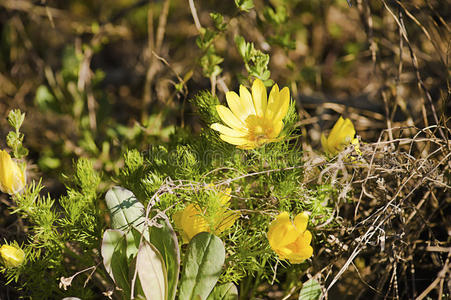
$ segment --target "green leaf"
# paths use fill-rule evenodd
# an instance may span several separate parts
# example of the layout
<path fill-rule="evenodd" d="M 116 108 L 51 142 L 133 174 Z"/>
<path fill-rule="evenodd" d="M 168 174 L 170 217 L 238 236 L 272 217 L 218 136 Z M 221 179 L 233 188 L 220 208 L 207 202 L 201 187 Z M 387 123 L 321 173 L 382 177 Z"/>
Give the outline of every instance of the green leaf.
<path fill-rule="evenodd" d="M 138 251 L 140 244 L 141 238 L 141 234 L 137 229 L 133 228 L 130 228 L 132 229 L 128 232 L 127 232 L 125 237 L 126 243 L 126 255 L 129 263 L 134 257 L 135 257 Z M 148 240 L 148 237 L 144 239 Z"/>
<path fill-rule="evenodd" d="M 48 87 L 44 85 L 41 85 L 37 88 L 35 98 L 35 102 L 40 109 L 44 111 L 46 111 L 50 109 L 52 110 L 56 110 L 57 106 L 56 104 L 56 100 L 52 93 L 50 91 Z"/>
<path fill-rule="evenodd" d="M 206 299 L 207 297 L 213 289 L 220 275 L 225 258 L 225 251 L 223 243 L 219 238 L 208 232 L 202 232 L 192 238 L 188 246 L 185 265 L 183 269 L 181 280 L 179 297 L 184 300 L 199 299 Z"/>
<path fill-rule="evenodd" d="M 222 15 L 218 13 L 210 13 L 210 16 L 214 22 L 215 28 L 220 31 L 222 31 L 226 29 L 227 25 L 224 21 L 224 19 Z"/>
<path fill-rule="evenodd" d="M 235 43 L 238 49 L 238 51 L 240 55 L 243 59 L 246 57 L 246 47 L 247 47 L 245 39 L 241 36 L 237 35 L 236 37 L 235 35 Z"/>
<path fill-rule="evenodd" d="M 151 300 L 166 300 L 168 295 L 168 289 L 167 274 L 163 259 L 160 253 L 153 245 L 146 241 L 143 241 L 138 252 L 136 266 L 139 279 L 146 299 Z"/>
<path fill-rule="evenodd" d="M 215 286 L 215 287 L 211 293 L 208 297 L 207 300 L 234 300 L 238 299 L 238 294 L 237 287 L 232 283 L 225 283 L 227 284 L 219 285 Z"/>
<path fill-rule="evenodd" d="M 253 0 L 235 0 L 235 3 L 238 8 L 242 11 L 246 11 L 246 12 L 253 8 L 254 6 Z"/>
<path fill-rule="evenodd" d="M 159 212 L 158 214 L 159 218 L 155 221 L 162 227 L 152 226 L 150 234 L 150 241 L 161 254 L 167 270 L 168 288 L 168 299 L 171 300 L 175 299 L 179 275 L 180 269 L 180 252 L 177 237 L 171 225 L 167 216 L 163 213 Z"/>
<path fill-rule="evenodd" d="M 311 279 L 304 283 L 299 295 L 299 300 L 319 300 L 322 294 L 321 287 L 318 281 L 314 279 Z"/>
<path fill-rule="evenodd" d="M 103 262 L 106 270 L 113 280 L 117 286 L 121 288 L 126 295 L 130 292 L 129 276 L 128 263 L 126 253 L 126 244 L 125 233 L 120 230 L 115 230 L 109 229 L 104 232 L 101 249 L 101 253 L 103 258 Z"/>
<path fill-rule="evenodd" d="M 133 226 L 140 232 L 144 232 L 146 230 L 145 223 L 145 209 L 142 203 L 141 204 L 132 192 L 124 188 L 116 186 L 110 189 L 106 194 L 105 199 L 112 218 L 112 222 L 111 226 L 115 229 L 127 230 Z"/>
<path fill-rule="evenodd" d="M 285 6 L 281 6 L 280 5 L 276 7 L 276 11 L 270 7 L 269 6 L 265 7 L 263 14 L 268 21 L 276 25 L 279 25 L 285 23 L 287 19 L 287 14 Z"/>
<path fill-rule="evenodd" d="M 20 109 L 16 109 L 10 111 L 7 118 L 9 123 L 14 129 L 19 130 L 25 118 L 25 113 L 22 114 L 21 110 Z"/>

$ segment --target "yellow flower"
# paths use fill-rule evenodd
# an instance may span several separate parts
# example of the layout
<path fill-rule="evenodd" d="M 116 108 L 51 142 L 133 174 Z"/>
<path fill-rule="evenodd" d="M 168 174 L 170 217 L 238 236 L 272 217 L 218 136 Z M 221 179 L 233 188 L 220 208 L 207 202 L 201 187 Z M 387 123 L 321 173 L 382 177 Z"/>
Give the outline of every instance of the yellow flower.
<path fill-rule="evenodd" d="M 308 214 L 305 212 L 298 214 L 295 218 L 293 223 L 291 220 L 288 212 L 281 212 L 269 226 L 269 229 L 267 235 L 269 243 L 272 249 L 278 254 L 280 259 L 286 259 L 294 264 L 302 262 L 313 255 L 313 249 L 310 245 L 312 237 L 310 231 L 306 230 L 308 221 Z"/>
<path fill-rule="evenodd" d="M 175 213 L 173 217 L 175 225 L 181 232 L 183 243 L 187 243 L 196 235 L 201 232 L 210 232 L 216 235 L 218 235 L 227 229 L 231 227 L 239 216 L 239 214 L 235 211 L 228 209 L 231 196 L 230 195 L 230 189 L 228 189 L 224 192 L 217 192 L 216 202 L 209 205 L 206 209 L 202 209 L 199 205 L 194 204 L 190 204 L 182 210 Z"/>
<path fill-rule="evenodd" d="M 328 137 L 322 134 L 321 139 L 322 147 L 326 153 L 333 156 L 337 154 L 343 150 L 347 145 L 353 144 L 357 152 L 360 152 L 358 145 L 358 140 L 355 136 L 356 132 L 352 123 L 349 118 L 343 119 L 340 115 L 340 117 L 333 127 Z"/>
<path fill-rule="evenodd" d="M 16 193 L 20 191 L 24 188 L 26 182 L 25 173 L 11 158 L 9 154 L 5 150 L 0 150 L 0 190 L 5 193 L 11 194 L 11 195 Z"/>
<path fill-rule="evenodd" d="M 17 267 L 21 265 L 24 261 L 25 259 L 25 254 L 23 250 L 18 247 L 14 245 L 10 245 L 4 244 L 0 249 L 1 260 L 3 263 L 5 267 L 10 268 Z"/>
<path fill-rule="evenodd" d="M 286 86 L 280 92 L 277 84 L 273 85 L 268 99 L 266 89 L 263 83 L 260 79 L 256 79 L 253 83 L 251 90 L 252 94 L 244 86 L 240 86 L 239 96 L 234 92 L 226 92 L 226 98 L 229 108 L 217 104 L 216 109 L 221 119 L 227 126 L 217 123 L 212 124 L 211 128 L 219 132 L 221 139 L 242 149 L 251 149 L 262 146 L 264 144 L 277 141 L 280 133 L 284 125 L 282 120 L 287 114 L 290 103 L 290 92 Z"/>

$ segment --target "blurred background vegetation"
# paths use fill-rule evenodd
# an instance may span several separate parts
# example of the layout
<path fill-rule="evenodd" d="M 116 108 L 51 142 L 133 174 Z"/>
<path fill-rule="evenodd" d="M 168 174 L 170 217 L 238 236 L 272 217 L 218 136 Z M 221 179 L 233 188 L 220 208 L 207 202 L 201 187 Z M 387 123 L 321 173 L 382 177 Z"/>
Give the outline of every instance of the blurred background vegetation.
<path fill-rule="evenodd" d="M 450 48 L 450 21 L 451 11 L 449 1 L 423 0 L 400 1 L 394 0 L 350 1 L 351 5 L 345 0 L 253 0 L 218 1 L 122 0 L 97 1 L 87 0 L 52 1 L 0 0 L 0 136 L 5 136 L 9 130 L 6 117 L 10 109 L 19 108 L 27 114 L 22 130 L 26 134 L 25 145 L 30 149 L 29 178 L 42 176 L 48 192 L 55 197 L 64 193 L 63 174 L 71 175 L 74 158 L 86 157 L 106 176 L 115 175 L 123 165 L 122 153 L 127 149 L 147 150 L 149 146 L 167 142 L 171 134 L 179 127 L 186 133 L 199 133 L 204 126 L 189 100 L 202 90 L 209 90 L 224 101 L 225 90 L 237 90 L 239 83 L 248 84 L 248 77 L 268 71 L 266 79 L 290 88 L 300 117 L 301 141 L 305 152 L 320 150 L 320 135 L 323 129 L 331 127 L 340 114 L 351 118 L 362 141 L 367 143 L 390 141 L 418 133 L 418 128 L 429 128 L 426 137 L 440 139 L 449 152 Z M 449 163 L 442 171 L 446 188 L 437 194 L 438 218 L 429 230 L 449 247 L 450 224 L 445 212 L 449 205 Z M 353 272 L 337 288 L 342 295 L 367 293 L 375 279 L 368 268 L 372 263 L 368 258 L 366 264 L 360 260 L 363 273 Z M 18 220 L 3 208 L 0 212 L 0 238 L 14 238 L 14 228 L 19 228 Z M 422 282 L 416 287 L 420 291 L 433 281 L 440 265 L 431 257 Z M 413 143 L 411 154 L 417 158 L 429 157 L 424 144 Z M 1 194 L 2 206 L 8 204 L 7 196 Z M 2 138 L 0 148 L 7 147 Z"/>

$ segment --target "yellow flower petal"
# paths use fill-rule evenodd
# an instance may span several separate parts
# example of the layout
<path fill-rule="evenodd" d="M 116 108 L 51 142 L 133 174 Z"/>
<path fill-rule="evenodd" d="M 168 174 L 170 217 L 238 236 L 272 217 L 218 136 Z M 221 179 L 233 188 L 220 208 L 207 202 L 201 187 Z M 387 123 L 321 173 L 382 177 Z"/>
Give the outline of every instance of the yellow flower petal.
<path fill-rule="evenodd" d="M 302 212 L 296 216 L 294 220 L 294 224 L 299 232 L 304 232 L 307 228 L 308 221 L 309 217 L 307 213 L 306 212 Z"/>
<path fill-rule="evenodd" d="M 247 144 L 250 142 L 245 138 L 237 137 L 233 137 L 222 134 L 221 133 L 220 137 L 223 141 L 227 142 L 233 145 L 242 146 Z"/>
<path fill-rule="evenodd" d="M 218 131 L 223 134 L 228 136 L 235 137 L 244 137 L 248 134 L 247 133 L 242 131 L 233 129 L 218 123 L 215 123 L 210 126 L 213 130 L 214 130 Z"/>
<path fill-rule="evenodd" d="M 229 202 L 231 198 L 231 188 L 227 188 L 224 192 L 218 192 L 219 198 L 221 205 L 228 207 L 229 206 Z"/>
<path fill-rule="evenodd" d="M 270 93 L 269 95 L 268 102 L 265 114 L 265 117 L 270 120 L 273 120 L 274 117 L 277 113 L 279 109 L 278 105 L 279 103 L 279 89 L 277 84 L 275 84 L 272 88 Z"/>
<path fill-rule="evenodd" d="M 25 260 L 25 254 L 23 250 L 14 246 L 4 244 L 1 248 L 0 246 L 0 254 L 1 260 L 5 266 L 5 267 L 10 268 L 19 267 Z"/>
<path fill-rule="evenodd" d="M 250 93 L 247 88 L 242 85 L 240 85 L 240 87 L 239 91 L 240 95 L 241 105 L 246 112 L 248 113 L 246 117 L 252 114 L 253 115 L 257 114 L 256 113 L 254 105 L 251 94 Z M 245 119 L 242 119 L 242 121 L 245 121 Z"/>
<path fill-rule="evenodd" d="M 304 233 L 300 235 L 298 239 L 293 243 L 287 246 L 287 253 L 286 258 L 292 263 L 299 263 L 310 257 L 313 253 L 313 249 L 310 245 L 312 237 L 311 233 L 309 231 L 305 231 Z"/>
<path fill-rule="evenodd" d="M 307 246 L 307 247 L 301 249 L 297 252 L 293 252 L 289 255 L 287 255 L 286 259 L 287 259 L 291 262 L 289 263 L 296 264 L 301 263 L 312 256 L 313 254 L 313 249 L 311 246 Z"/>
<path fill-rule="evenodd" d="M 274 249 L 273 245 L 277 245 L 278 237 L 279 239 L 276 228 L 277 229 L 284 224 L 288 220 L 289 222 L 289 216 L 288 212 L 282 212 L 271 222 L 268 228 L 267 237 L 270 244 L 273 249 Z"/>
<path fill-rule="evenodd" d="M 221 233 L 227 229 L 233 226 L 234 222 L 239 218 L 239 214 L 238 213 L 234 211 L 229 210 L 222 214 L 222 215 L 220 220 L 217 225 L 215 232 L 215 234 L 219 235 Z"/>
<path fill-rule="evenodd" d="M 351 143 L 355 143 L 354 138 L 356 132 L 352 123 L 350 119 L 343 119 L 340 115 L 340 117 L 334 125 L 328 137 L 322 136 L 321 141 L 323 148 L 325 152 L 331 155 L 335 155 L 342 150 Z"/>
<path fill-rule="evenodd" d="M 304 212 L 299 214 L 295 217 L 294 223 L 291 222 L 289 214 L 286 212 L 282 212 L 270 225 L 267 235 L 270 246 L 276 252 L 280 259 L 287 259 L 292 263 L 299 263 L 310 257 L 313 253 L 313 249 L 310 245 L 312 237 L 312 234 L 306 229 L 308 220 L 308 214 Z"/>
<path fill-rule="evenodd" d="M 239 95 L 232 91 L 230 91 L 226 93 L 226 97 L 227 103 L 229 107 L 232 112 L 240 121 L 244 123 L 249 114 L 251 113 L 249 107 L 243 105 Z"/>
<path fill-rule="evenodd" d="M 293 256 L 293 251 L 290 249 L 286 247 L 282 247 L 284 248 L 274 249 L 274 250 L 278 255 L 280 260 L 288 259 L 288 258 Z"/>
<path fill-rule="evenodd" d="M 341 115 L 334 125 L 329 135 L 337 135 L 341 129 L 344 123 L 344 120 Z"/>
<path fill-rule="evenodd" d="M 279 121 L 274 123 L 273 131 L 272 132 L 269 136 L 270 139 L 274 139 L 278 137 L 282 129 L 283 129 L 284 124 L 281 120 Z"/>
<path fill-rule="evenodd" d="M 183 243 L 187 243 L 196 235 L 201 232 L 208 231 L 208 226 L 204 218 L 200 215 L 200 211 L 192 204 L 189 204 L 185 209 L 174 214 L 173 218 L 175 224 L 177 228 L 179 228 L 182 234 Z"/>
<path fill-rule="evenodd" d="M 350 119 L 345 119 L 345 120 L 340 128 L 339 132 L 336 135 L 343 148 L 351 143 L 351 142 L 355 135 L 355 130 L 353 125 Z"/>
<path fill-rule="evenodd" d="M 301 246 L 306 246 L 310 244 L 312 240 L 312 235 L 310 231 L 309 230 L 305 230 L 302 235 L 298 238 L 300 247 Z"/>
<path fill-rule="evenodd" d="M 252 87 L 252 96 L 255 108 L 256 114 L 258 116 L 263 117 L 265 113 L 267 105 L 267 94 L 266 89 L 263 83 L 260 79 L 258 79 L 258 78 L 254 80 Z"/>
<path fill-rule="evenodd" d="M 284 246 L 293 242 L 297 239 L 298 233 L 292 223 L 289 215 L 287 212 L 283 212 L 278 215 L 274 221 L 269 225 L 269 229 L 267 234 L 268 238 L 270 244 L 273 249 L 278 249 L 284 247 Z"/>
<path fill-rule="evenodd" d="M 245 127 L 243 123 L 234 115 L 230 109 L 226 107 L 221 105 L 216 105 L 216 109 L 219 115 L 223 122 L 230 126 L 232 128 L 237 130 L 241 130 L 245 129 Z"/>
<path fill-rule="evenodd" d="M 283 120 L 283 119 L 286 115 L 288 111 L 290 102 L 290 93 L 288 88 L 284 87 L 280 92 L 279 94 L 277 106 L 278 106 L 278 110 L 273 117 L 275 122 Z"/>
<path fill-rule="evenodd" d="M 177 227 L 181 227 L 181 222 L 183 221 L 181 221 L 183 213 L 183 211 L 177 211 L 172 217 Z"/>
<path fill-rule="evenodd" d="M 5 150 L 0 150 L 0 190 L 11 195 L 17 193 L 25 187 L 26 181 L 26 173 L 18 166 L 16 162 L 14 162 L 9 154 Z"/>
<path fill-rule="evenodd" d="M 289 213 L 284 211 L 285 212 L 282 212 L 278 215 L 276 217 L 271 223 L 269 226 L 269 228 L 277 226 L 280 224 L 283 224 L 289 221 L 290 221 L 290 217 Z"/>

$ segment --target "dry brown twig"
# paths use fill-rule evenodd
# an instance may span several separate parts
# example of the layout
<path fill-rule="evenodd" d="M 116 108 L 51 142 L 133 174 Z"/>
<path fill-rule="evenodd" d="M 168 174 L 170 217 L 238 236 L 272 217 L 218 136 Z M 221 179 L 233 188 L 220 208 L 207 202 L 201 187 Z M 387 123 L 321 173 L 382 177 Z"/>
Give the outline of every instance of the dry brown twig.
<path fill-rule="evenodd" d="M 326 288 L 326 293 L 334 286 L 349 267 L 354 259 L 366 249 L 370 250 L 380 243 L 382 249 L 393 246 L 384 242 L 385 238 L 387 225 L 398 215 L 403 214 L 408 205 L 408 199 L 412 199 L 419 189 L 427 184 L 433 188 L 447 190 L 451 188 L 440 174 L 444 172 L 449 167 L 447 163 L 451 155 L 446 141 L 435 137 L 430 129 L 436 126 L 432 126 L 418 131 L 412 138 L 399 138 L 382 142 L 382 137 L 387 131 L 382 132 L 377 143 L 362 146 L 363 157 L 368 157 L 367 162 L 345 164 L 349 168 L 367 170 L 363 181 L 359 175 L 353 184 L 359 184 L 361 191 L 355 211 L 355 219 L 358 215 L 358 206 L 364 197 L 378 201 L 384 200 L 375 196 L 375 190 L 371 187 L 370 182 L 374 182 L 380 178 L 393 177 L 403 178 L 399 185 L 394 180 L 385 180 L 386 186 L 381 186 L 385 191 L 388 202 L 372 211 L 370 215 L 355 225 L 351 231 L 362 229 L 366 230 L 356 240 L 357 244 L 353 248 L 352 252 L 347 256 L 347 260 Z M 433 197 L 430 189 L 418 203 L 413 212 L 404 218 L 403 226 L 416 226 L 416 224 L 409 224 L 414 216 L 419 212 L 419 208 L 425 205 Z M 434 144 L 436 148 L 429 148 L 429 152 L 424 158 L 412 156 L 413 144 L 427 144 L 430 143 Z M 392 291 L 399 299 L 398 278 L 397 271 L 394 269 L 389 279 L 389 290 L 385 292 L 385 297 Z M 343 169 L 343 162 L 337 161 L 331 161 L 324 169 L 330 178 L 334 178 L 338 175 L 335 171 Z M 441 282 L 443 276 L 433 282 L 430 290 Z M 400 257 L 407 255 L 402 250 L 398 250 Z M 384 162 L 384 157 L 395 158 Z M 339 181 L 335 180 L 336 183 L 342 182 L 345 176 L 342 172 L 343 179 Z M 400 151 L 405 145 L 409 146 L 404 151 Z M 391 131 L 402 129 L 392 127 Z M 422 154 L 415 151 L 416 156 Z M 380 287 L 382 287 L 384 282 L 382 279 Z M 425 133 L 428 137 L 422 137 Z M 392 184 L 394 189 L 389 188 Z M 322 173 L 320 177 L 326 175 Z M 395 148 L 387 147 L 389 145 Z"/>
<path fill-rule="evenodd" d="M 161 49 L 165 33 L 167 20 L 169 11 L 170 0 L 164 0 L 162 10 L 160 14 L 157 28 L 155 38 L 153 32 L 153 20 L 152 5 L 149 4 L 148 19 L 148 46 L 147 50 L 148 55 L 144 55 L 144 57 L 149 57 L 149 65 L 147 70 L 146 75 L 143 94 L 142 107 L 142 113 L 141 118 L 143 123 L 147 119 L 149 106 L 152 101 L 152 88 L 153 82 L 157 74 L 160 69 L 160 64 L 155 56 L 150 54 L 153 52 L 160 54 Z"/>

